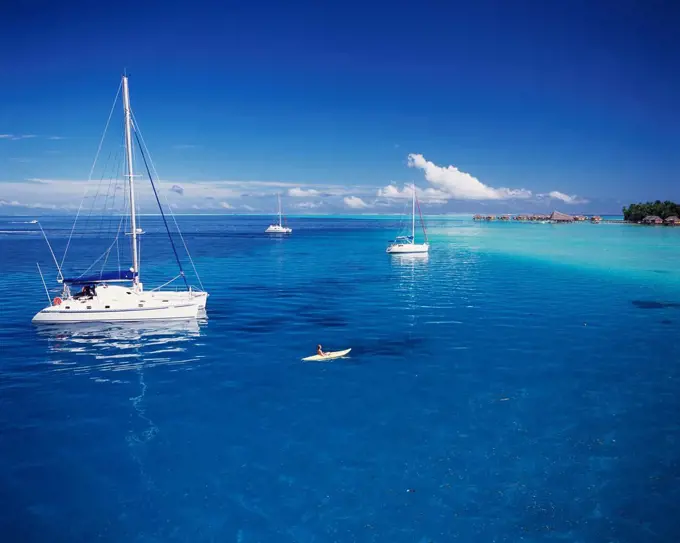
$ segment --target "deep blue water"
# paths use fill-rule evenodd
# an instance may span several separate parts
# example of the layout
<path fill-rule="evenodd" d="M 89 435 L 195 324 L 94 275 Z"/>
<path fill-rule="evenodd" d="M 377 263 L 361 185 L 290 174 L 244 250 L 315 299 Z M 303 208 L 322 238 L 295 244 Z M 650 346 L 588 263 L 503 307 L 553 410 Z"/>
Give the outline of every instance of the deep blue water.
<path fill-rule="evenodd" d="M 34 327 L 29 320 L 47 301 L 34 262 L 54 277 L 47 248 L 33 226 L 0 219 L 0 230 L 28 229 L 34 232 L 0 234 L 2 315 L 0 385 L 0 532 L 3 541 L 103 542 L 427 542 L 474 541 L 673 542 L 679 540 L 680 466 L 680 290 L 677 283 L 680 260 L 659 270 L 651 258 L 646 275 L 637 267 L 580 266 L 557 258 L 531 258 L 529 250 L 492 250 L 475 235 L 496 237 L 514 227 L 513 247 L 537 243 L 569 245 L 570 231 L 519 225 L 475 225 L 471 221 L 432 219 L 433 246 L 428 260 L 398 259 L 384 254 L 385 241 L 393 237 L 399 221 L 364 219 L 291 219 L 294 235 L 285 239 L 264 237 L 265 217 L 182 217 L 181 223 L 209 296 L 208 320 L 195 326 Z M 154 219 L 146 218 L 142 274 L 148 285 L 172 274 L 172 256 Z M 324 363 L 301 363 L 319 342 L 328 350 L 352 347 L 351 358 Z M 634 230 L 634 237 L 649 236 L 646 248 L 680 241 L 680 230 Z M 59 254 L 63 249 L 71 222 L 46 218 L 43 223 Z M 100 248 L 96 238 L 81 238 L 71 250 L 74 257 Z"/>

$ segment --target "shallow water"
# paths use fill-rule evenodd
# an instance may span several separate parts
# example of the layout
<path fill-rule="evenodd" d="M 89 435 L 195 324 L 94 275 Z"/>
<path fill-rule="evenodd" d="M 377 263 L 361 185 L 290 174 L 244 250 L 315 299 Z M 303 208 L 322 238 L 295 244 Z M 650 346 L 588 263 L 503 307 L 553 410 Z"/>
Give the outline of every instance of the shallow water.
<path fill-rule="evenodd" d="M 6 541 L 177 541 L 290 542 L 607 541 L 678 541 L 676 512 L 680 491 L 679 350 L 680 312 L 680 229 L 601 225 L 476 224 L 464 217 L 428 219 L 433 246 L 428 259 L 384 255 L 385 242 L 396 234 L 400 220 L 317 218 L 290 219 L 295 232 L 288 239 L 263 236 L 268 217 L 181 217 L 182 228 L 210 296 L 207 322 L 147 327 L 137 325 L 35 328 L 29 320 L 47 301 L 34 262 L 55 277 L 44 242 L 31 225 L 12 224 L 16 219 L 0 218 L 0 232 L 1 296 L 5 301 L 0 378 L 0 530 Z M 142 275 L 149 286 L 173 275 L 172 257 L 155 218 L 145 217 Z M 319 342 L 328 350 L 353 347 L 349 358 L 326 363 L 301 363 Z M 60 255 L 71 223 L 54 217 L 41 221 Z M 101 239 L 79 238 L 71 255 L 101 252 Z"/>

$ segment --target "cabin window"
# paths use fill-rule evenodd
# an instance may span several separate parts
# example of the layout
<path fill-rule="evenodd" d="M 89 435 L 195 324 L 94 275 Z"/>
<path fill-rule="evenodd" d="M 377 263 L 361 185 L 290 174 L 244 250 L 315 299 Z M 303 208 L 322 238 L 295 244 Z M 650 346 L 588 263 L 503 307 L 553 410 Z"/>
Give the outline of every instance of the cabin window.
<path fill-rule="evenodd" d="M 125 292 L 129 295 L 131 295 L 131 292 L 129 291 Z"/>
<path fill-rule="evenodd" d="M 91 306 L 87 306 L 87 309 L 91 309 L 93 307 Z"/>
<path fill-rule="evenodd" d="M 143 307 L 143 304 L 138 304 L 138 307 L 141 307 L 139 308 Z"/>
<path fill-rule="evenodd" d="M 162 300 L 163 303 L 167 303 L 170 301 L 168 300 Z"/>
<path fill-rule="evenodd" d="M 109 309 L 110 307 L 110 305 L 105 305 L 105 309 Z"/>
<path fill-rule="evenodd" d="M 65 309 L 70 309 L 70 306 L 65 306 Z"/>

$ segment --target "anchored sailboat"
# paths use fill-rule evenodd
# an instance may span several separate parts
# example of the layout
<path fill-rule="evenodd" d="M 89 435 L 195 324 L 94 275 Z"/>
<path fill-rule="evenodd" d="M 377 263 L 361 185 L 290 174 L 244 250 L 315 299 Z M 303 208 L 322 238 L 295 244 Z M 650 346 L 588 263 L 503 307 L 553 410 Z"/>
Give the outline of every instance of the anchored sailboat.
<path fill-rule="evenodd" d="M 395 254 L 418 253 L 427 253 L 429 250 L 429 244 L 427 238 L 427 234 L 418 203 L 418 209 L 420 217 L 421 226 L 423 231 L 424 239 L 424 243 L 415 243 L 415 214 L 417 199 L 415 185 L 412 186 L 411 236 L 399 236 L 394 239 L 386 249 L 386 253 Z"/>
<path fill-rule="evenodd" d="M 281 201 L 280 194 L 277 195 L 278 201 L 278 224 L 273 224 L 269 225 L 265 232 L 266 233 L 281 233 L 285 234 L 288 233 L 292 233 L 292 228 L 283 225 L 282 220 Z"/>
<path fill-rule="evenodd" d="M 131 110 L 127 75 L 122 77 L 124 121 L 126 175 L 127 181 L 132 260 L 130 268 L 111 271 L 101 269 L 97 274 L 88 273 L 94 263 L 85 273 L 66 279 L 50 245 L 50 250 L 57 266 L 58 282 L 62 284 L 62 294 L 53 299 L 50 306 L 46 307 L 34 316 L 33 323 L 50 323 L 110 322 L 191 319 L 196 319 L 206 308 L 208 293 L 190 286 L 187 280 L 158 195 L 137 126 L 133 125 L 133 115 Z M 179 274 L 173 279 L 165 283 L 163 287 L 181 278 L 186 289 L 171 291 L 157 289 L 144 290 L 140 275 L 139 236 L 144 233 L 137 225 L 134 178 L 132 141 L 133 133 L 136 140 L 179 268 Z M 112 245 L 104 253 L 106 265 Z M 72 287 L 82 291 L 72 294 Z"/>

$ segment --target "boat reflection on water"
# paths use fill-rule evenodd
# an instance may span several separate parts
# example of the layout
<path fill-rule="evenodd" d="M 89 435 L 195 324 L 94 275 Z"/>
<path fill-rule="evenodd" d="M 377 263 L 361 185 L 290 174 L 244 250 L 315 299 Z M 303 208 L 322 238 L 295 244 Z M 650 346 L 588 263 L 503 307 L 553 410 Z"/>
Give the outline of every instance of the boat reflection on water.
<path fill-rule="evenodd" d="M 427 264 L 429 260 L 429 253 L 405 253 L 401 254 L 392 254 L 391 262 L 398 267 L 402 267 L 415 268 L 419 266 Z"/>
<path fill-rule="evenodd" d="M 135 370 L 143 366 L 147 368 L 162 365 L 185 364 L 198 361 L 201 357 L 184 345 L 188 342 L 195 343 L 202 333 L 202 323 L 194 320 L 182 321 L 103 324 L 69 324 L 44 326 L 37 329 L 38 336 L 46 339 L 48 343 L 48 352 L 53 355 L 48 362 L 56 366 L 55 371 L 63 371 L 75 373 L 112 372 Z"/>

